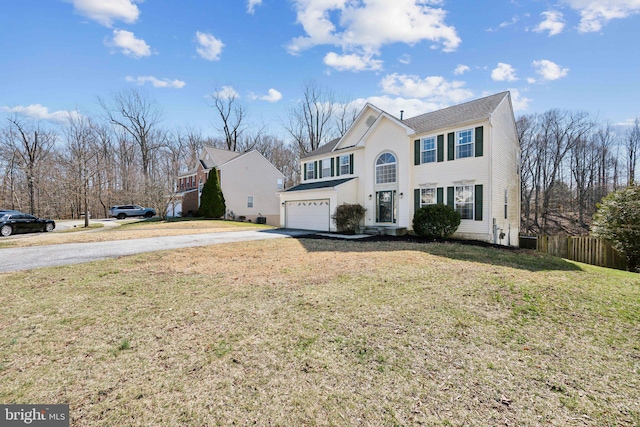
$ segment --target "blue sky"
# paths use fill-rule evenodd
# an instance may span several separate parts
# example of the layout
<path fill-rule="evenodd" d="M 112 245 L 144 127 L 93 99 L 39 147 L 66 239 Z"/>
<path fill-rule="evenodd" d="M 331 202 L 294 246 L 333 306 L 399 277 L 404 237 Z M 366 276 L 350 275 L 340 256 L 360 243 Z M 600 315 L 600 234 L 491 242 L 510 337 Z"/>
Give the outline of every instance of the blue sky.
<path fill-rule="evenodd" d="M 205 135 L 216 135 L 214 111 L 207 104 L 207 95 L 231 87 L 247 108 L 251 122 L 280 134 L 288 111 L 299 102 L 305 82 L 312 81 L 362 105 L 368 101 L 396 116 L 402 108 L 408 117 L 505 90 L 511 90 L 516 114 L 543 112 L 552 108 L 585 110 L 612 124 L 628 123 L 640 114 L 640 36 L 640 0 L 480 1 L 398 0 L 243 0 L 214 1 L 194 0 L 28 0 L 3 2 L 0 13 L 0 118 L 16 114 L 45 123 L 58 123 L 72 110 L 93 116 L 100 113 L 96 97 L 108 98 L 115 92 L 131 87 L 142 89 L 163 107 L 165 127 L 199 127 Z"/>

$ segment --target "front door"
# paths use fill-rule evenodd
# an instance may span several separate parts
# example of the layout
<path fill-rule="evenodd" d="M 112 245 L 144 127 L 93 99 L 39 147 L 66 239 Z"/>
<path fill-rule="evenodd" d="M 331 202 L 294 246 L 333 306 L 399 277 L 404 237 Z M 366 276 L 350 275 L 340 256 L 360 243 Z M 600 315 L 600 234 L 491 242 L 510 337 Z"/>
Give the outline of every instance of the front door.
<path fill-rule="evenodd" d="M 381 223 L 396 223 L 395 194 L 395 190 L 389 190 L 387 191 L 379 191 L 376 193 L 377 203 L 376 222 Z"/>

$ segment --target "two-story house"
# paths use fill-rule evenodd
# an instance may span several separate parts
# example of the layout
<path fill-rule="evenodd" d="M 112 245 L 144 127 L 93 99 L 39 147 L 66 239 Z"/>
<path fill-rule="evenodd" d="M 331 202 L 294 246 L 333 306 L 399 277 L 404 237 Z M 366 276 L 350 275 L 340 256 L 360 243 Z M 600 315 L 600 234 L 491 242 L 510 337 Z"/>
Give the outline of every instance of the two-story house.
<path fill-rule="evenodd" d="M 280 193 L 280 223 L 281 227 L 328 231 L 337 231 L 331 217 L 338 205 L 345 203 L 358 203 L 366 208 L 365 227 L 411 230 L 414 211 L 422 206 L 434 203 L 449 204 L 461 214 L 462 220 L 455 237 L 485 241 L 517 246 L 520 215 L 520 149 L 509 91 L 406 119 L 397 118 L 369 103 L 365 106 L 345 135 L 320 147 L 301 158 L 302 183 Z"/>
<path fill-rule="evenodd" d="M 199 206 L 202 188 L 212 170 L 216 168 L 227 211 L 224 218 L 231 219 L 238 219 L 242 217 L 255 222 L 258 216 L 266 217 L 266 223 L 275 226 L 279 225 L 280 204 L 277 192 L 284 190 L 284 175 L 260 153 L 255 150 L 242 153 L 221 149 L 209 146 L 204 146 L 196 166 L 191 170 L 177 177 L 176 188 L 176 200 L 168 210 L 168 216 L 184 216 L 195 213 Z"/>

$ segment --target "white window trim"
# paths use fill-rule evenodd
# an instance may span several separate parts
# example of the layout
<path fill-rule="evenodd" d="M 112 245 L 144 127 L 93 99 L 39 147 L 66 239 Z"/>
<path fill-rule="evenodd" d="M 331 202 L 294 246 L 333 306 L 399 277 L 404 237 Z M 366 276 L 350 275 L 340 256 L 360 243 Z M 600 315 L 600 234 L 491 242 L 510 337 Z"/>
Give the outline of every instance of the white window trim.
<path fill-rule="evenodd" d="M 307 162 L 306 165 L 306 173 L 305 180 L 310 180 L 315 179 L 315 163 L 313 162 Z"/>
<path fill-rule="evenodd" d="M 382 153 L 376 157 L 375 170 L 375 181 L 376 185 L 394 184 L 397 183 L 398 167 L 398 161 L 397 157 L 394 153 L 386 151 Z M 379 182 L 378 180 L 379 168 L 381 168 L 390 165 L 394 165 L 395 168 L 395 172 L 393 181 L 389 181 Z M 394 158 L 394 162 L 390 163 L 378 164 L 378 160 L 385 154 L 389 154 Z"/>
<path fill-rule="evenodd" d="M 454 210 L 458 211 L 458 205 L 470 205 L 471 209 L 471 218 L 460 218 L 463 220 L 475 220 L 475 185 L 464 183 L 466 184 L 455 185 L 454 190 Z M 456 199 L 457 198 L 458 188 L 462 187 L 469 187 L 471 194 L 471 201 L 463 203 L 458 203 Z"/>
<path fill-rule="evenodd" d="M 432 204 L 437 204 L 437 187 L 426 187 L 424 188 L 420 188 L 420 207 L 426 206 Z M 431 203 L 423 203 L 423 195 L 427 193 L 430 190 L 434 191 L 433 192 L 433 202 Z"/>
<path fill-rule="evenodd" d="M 474 157 L 475 151 L 474 152 L 475 146 L 475 133 L 474 128 L 469 128 L 467 129 L 463 129 L 455 132 L 455 158 L 458 159 Z M 463 144 L 460 144 L 460 134 L 464 132 L 470 132 L 471 136 L 471 142 Z M 461 157 L 459 155 L 459 151 L 462 146 L 471 146 L 471 153 L 469 156 Z"/>
<path fill-rule="evenodd" d="M 320 171 L 319 177 L 321 178 L 326 177 L 330 177 L 331 175 L 331 163 L 332 159 L 324 159 L 319 162 L 321 167 L 319 173 Z M 325 166 L 325 162 L 328 166 L 326 169 Z M 325 175 L 325 170 L 327 171 Z"/>
<path fill-rule="evenodd" d="M 248 196 L 247 201 L 247 207 L 249 208 L 253 208 L 254 206 L 254 196 Z"/>
<path fill-rule="evenodd" d="M 420 163 L 422 164 L 429 163 L 433 163 L 437 162 L 437 137 L 433 136 L 434 137 L 426 137 L 421 139 L 420 154 Z M 433 140 L 433 149 L 427 150 L 426 151 L 424 147 L 426 140 Z M 434 153 L 433 160 L 429 161 L 424 161 L 425 157 L 424 154 L 429 152 L 433 152 Z"/>
<path fill-rule="evenodd" d="M 340 175 L 349 175 L 350 173 L 350 156 L 351 155 L 348 154 L 344 155 L 340 155 L 339 157 L 339 161 Z M 343 173 L 342 167 L 346 167 L 346 172 Z M 343 159 L 347 159 L 346 160 L 343 164 Z"/>

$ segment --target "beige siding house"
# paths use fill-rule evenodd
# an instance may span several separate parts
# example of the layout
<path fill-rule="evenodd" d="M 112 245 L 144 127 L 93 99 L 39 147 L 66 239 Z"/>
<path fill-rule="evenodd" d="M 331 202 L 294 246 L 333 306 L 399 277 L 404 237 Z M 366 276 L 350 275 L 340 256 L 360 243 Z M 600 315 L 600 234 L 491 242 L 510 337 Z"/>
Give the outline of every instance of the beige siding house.
<path fill-rule="evenodd" d="M 177 177 L 177 201 L 169 210 L 169 215 L 178 216 L 185 216 L 196 212 L 199 206 L 200 196 L 203 186 L 214 167 L 218 172 L 219 179 L 227 210 L 225 217 L 229 219 L 237 219 L 241 217 L 255 222 L 259 216 L 266 218 L 266 223 L 275 226 L 279 226 L 280 202 L 278 196 L 278 192 L 283 190 L 284 175 L 261 154 L 255 150 L 243 153 L 234 152 L 208 146 L 203 149 L 196 167 L 190 171 Z"/>
<path fill-rule="evenodd" d="M 281 227 L 331 231 L 337 230 L 330 217 L 341 203 L 359 203 L 367 209 L 363 226 L 392 232 L 399 229 L 411 230 L 414 212 L 422 206 L 432 203 L 444 203 L 453 206 L 463 217 L 455 237 L 518 246 L 520 209 L 519 158 L 520 152 L 510 94 L 504 92 L 418 116 L 402 120 L 389 114 L 370 104 L 365 106 L 344 136 L 325 145 L 301 158 L 302 183 L 280 194 L 280 223 Z"/>

